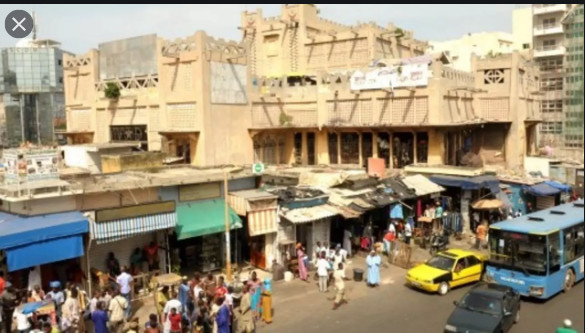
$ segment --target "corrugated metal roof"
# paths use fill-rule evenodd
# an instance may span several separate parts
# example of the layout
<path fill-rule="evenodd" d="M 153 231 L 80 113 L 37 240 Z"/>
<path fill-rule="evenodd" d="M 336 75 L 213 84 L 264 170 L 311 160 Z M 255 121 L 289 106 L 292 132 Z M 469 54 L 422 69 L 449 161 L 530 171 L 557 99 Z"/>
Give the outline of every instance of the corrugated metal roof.
<path fill-rule="evenodd" d="M 434 183 L 424 176 L 422 175 L 413 175 L 404 177 L 401 181 L 408 187 L 414 189 L 417 196 L 422 196 L 430 194 L 437 193 L 444 191 L 445 189 L 441 186 Z"/>
<path fill-rule="evenodd" d="M 327 205 L 316 206 L 307 208 L 303 208 L 293 209 L 286 212 L 281 213 L 282 217 L 291 222 L 297 224 L 302 223 L 306 223 L 328 218 L 338 215 L 339 211 L 334 207 Z"/>
<path fill-rule="evenodd" d="M 230 195 L 236 196 L 251 201 L 256 200 L 278 199 L 278 196 L 268 192 L 257 189 L 253 189 L 251 190 L 246 190 L 240 191 L 230 192 Z"/>

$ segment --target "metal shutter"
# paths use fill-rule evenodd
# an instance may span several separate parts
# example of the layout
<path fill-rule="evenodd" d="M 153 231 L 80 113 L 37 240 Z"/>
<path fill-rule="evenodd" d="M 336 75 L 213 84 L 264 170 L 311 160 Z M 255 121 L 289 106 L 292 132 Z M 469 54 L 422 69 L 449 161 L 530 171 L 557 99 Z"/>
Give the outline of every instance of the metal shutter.
<path fill-rule="evenodd" d="M 536 199 L 536 208 L 537 210 L 541 210 L 553 207 L 555 206 L 555 196 L 538 196 Z"/>

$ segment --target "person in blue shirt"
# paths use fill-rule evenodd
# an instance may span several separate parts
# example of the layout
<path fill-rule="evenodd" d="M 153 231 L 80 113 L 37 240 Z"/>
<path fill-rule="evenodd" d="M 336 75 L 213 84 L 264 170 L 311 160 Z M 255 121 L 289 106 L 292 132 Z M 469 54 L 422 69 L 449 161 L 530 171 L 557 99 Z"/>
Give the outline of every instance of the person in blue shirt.
<path fill-rule="evenodd" d="M 104 302 L 99 301 L 96 307 L 96 310 L 92 312 L 91 319 L 94 325 L 94 332 L 97 333 L 109 333 L 107 326 L 108 319 L 108 315 L 107 314 L 104 310 Z"/>

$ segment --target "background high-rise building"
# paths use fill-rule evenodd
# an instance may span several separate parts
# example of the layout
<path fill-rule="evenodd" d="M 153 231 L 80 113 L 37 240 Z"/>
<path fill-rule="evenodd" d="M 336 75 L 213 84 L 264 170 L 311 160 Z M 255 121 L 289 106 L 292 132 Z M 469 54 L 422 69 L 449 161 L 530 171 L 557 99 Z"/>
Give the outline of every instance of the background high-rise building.
<path fill-rule="evenodd" d="M 58 134 L 60 130 L 64 131 L 66 122 L 64 107 L 62 58 L 64 53 L 58 42 L 51 40 L 23 39 L 14 47 L 0 49 L 0 94 L 2 102 L 0 104 L 0 144 L 5 147 L 13 147 L 27 141 L 36 144 L 51 145 L 58 142 Z"/>
<path fill-rule="evenodd" d="M 569 107 L 565 92 L 565 87 L 568 83 L 565 73 L 567 51 L 566 47 L 567 41 L 565 27 L 562 22 L 574 5 L 568 4 L 534 4 L 532 8 L 533 18 L 533 39 L 534 57 L 539 66 L 541 81 L 541 109 L 543 120 L 539 128 L 539 146 L 552 146 L 554 155 L 560 157 L 573 157 L 582 156 L 583 139 L 582 132 L 580 138 L 567 134 L 573 131 L 567 119 Z M 574 150 L 578 145 L 581 149 L 580 153 Z M 582 37 L 583 27 L 582 23 L 580 29 Z M 567 138 L 572 139 L 567 142 Z"/>
<path fill-rule="evenodd" d="M 565 17 L 562 22 L 565 36 L 565 45 L 566 51 L 564 63 L 565 80 L 564 85 L 565 98 L 564 121 L 564 147 L 567 149 L 572 149 L 583 154 L 584 142 L 584 71 L 583 67 L 584 61 L 584 4 L 579 4 L 572 9 Z"/>

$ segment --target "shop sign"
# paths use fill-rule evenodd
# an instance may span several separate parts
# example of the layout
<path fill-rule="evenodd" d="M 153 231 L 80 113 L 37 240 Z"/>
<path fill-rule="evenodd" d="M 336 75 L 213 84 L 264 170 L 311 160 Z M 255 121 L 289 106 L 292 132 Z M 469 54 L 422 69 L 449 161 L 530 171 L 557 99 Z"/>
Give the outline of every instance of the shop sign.
<path fill-rule="evenodd" d="M 179 186 L 179 201 L 183 202 L 186 201 L 195 201 L 199 200 L 219 198 L 221 196 L 220 187 L 220 183 L 216 182 L 212 183 L 198 184 Z"/>
<path fill-rule="evenodd" d="M 252 169 L 253 173 L 257 175 L 263 174 L 265 169 L 265 167 L 263 163 L 254 163 Z"/>
<path fill-rule="evenodd" d="M 166 201 L 164 202 L 160 202 L 114 208 L 97 210 L 95 214 L 95 222 L 106 222 L 116 220 L 125 219 L 158 214 L 175 212 L 175 201 Z"/>
<path fill-rule="evenodd" d="M 364 90 L 387 89 L 413 87 L 428 86 L 429 71 L 427 62 L 419 64 L 410 64 L 388 67 L 377 68 L 368 72 L 356 71 L 351 77 L 350 84 L 351 90 Z"/>

